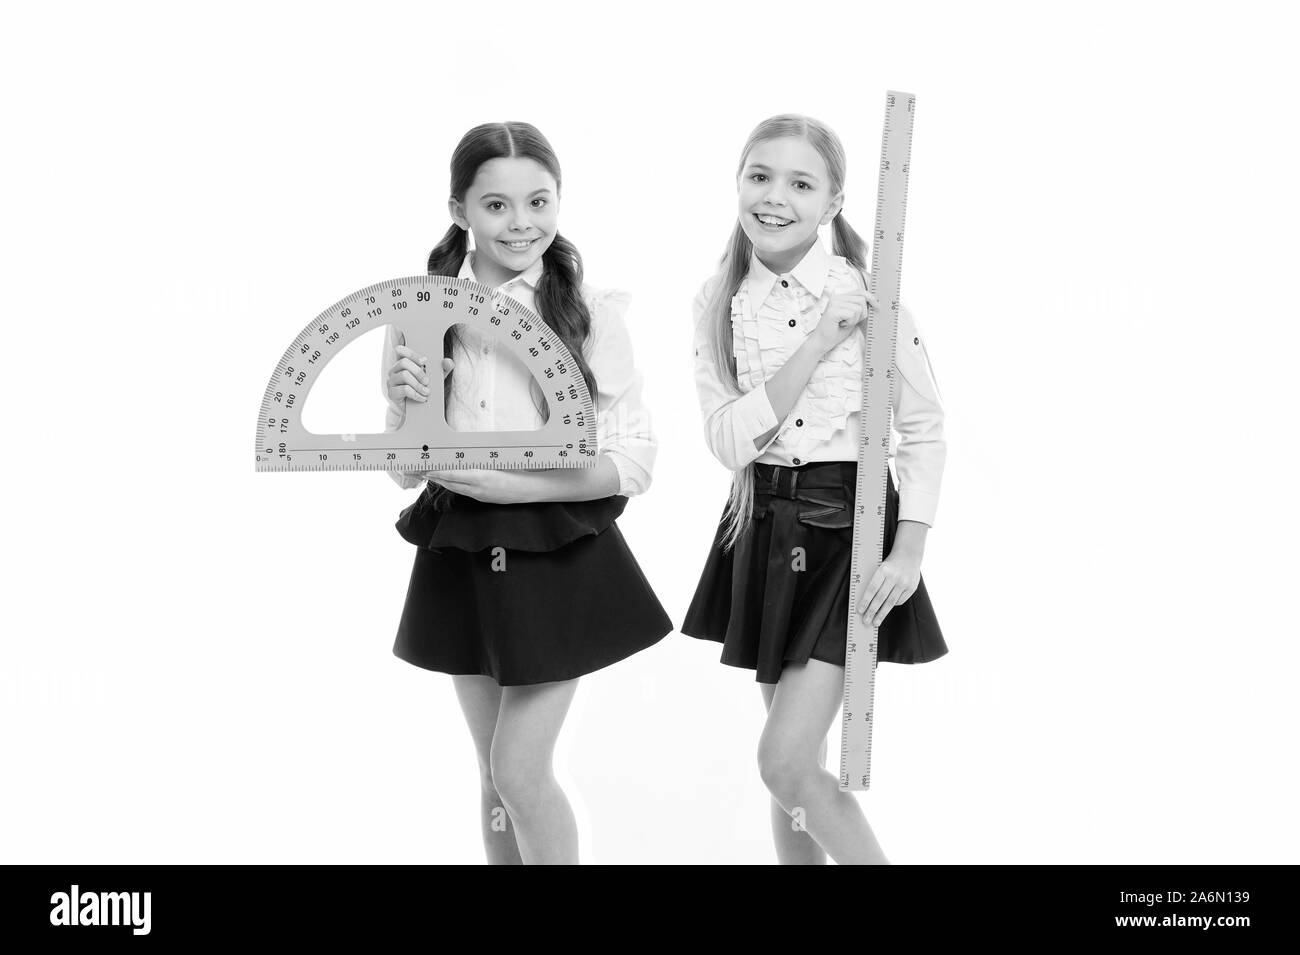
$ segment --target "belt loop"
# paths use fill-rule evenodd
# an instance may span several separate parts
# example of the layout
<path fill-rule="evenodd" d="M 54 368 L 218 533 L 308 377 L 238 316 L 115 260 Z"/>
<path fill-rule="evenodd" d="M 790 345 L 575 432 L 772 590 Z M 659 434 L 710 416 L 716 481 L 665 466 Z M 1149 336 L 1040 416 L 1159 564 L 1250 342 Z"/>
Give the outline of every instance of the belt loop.
<path fill-rule="evenodd" d="M 798 469 L 787 465 L 774 465 L 771 480 L 773 494 L 779 497 L 794 499 L 796 493 L 799 473 Z"/>

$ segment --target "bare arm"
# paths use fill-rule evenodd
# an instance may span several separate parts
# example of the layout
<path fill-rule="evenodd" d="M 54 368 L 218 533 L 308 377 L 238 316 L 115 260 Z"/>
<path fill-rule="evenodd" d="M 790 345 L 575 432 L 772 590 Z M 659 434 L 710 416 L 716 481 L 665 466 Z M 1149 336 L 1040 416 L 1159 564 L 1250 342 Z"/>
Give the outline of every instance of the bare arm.
<path fill-rule="evenodd" d="M 753 440 L 756 447 L 761 448 L 769 442 L 793 408 L 825 351 L 824 346 L 813 336 L 809 336 L 772 377 L 761 386 L 766 390 L 768 398 L 779 424 Z"/>
<path fill-rule="evenodd" d="M 561 468 L 533 471 L 519 471 L 517 475 L 525 482 L 522 501 L 529 502 L 594 500 L 620 493 L 620 474 L 617 467 L 608 455 L 600 454 L 596 466 L 591 468 Z"/>

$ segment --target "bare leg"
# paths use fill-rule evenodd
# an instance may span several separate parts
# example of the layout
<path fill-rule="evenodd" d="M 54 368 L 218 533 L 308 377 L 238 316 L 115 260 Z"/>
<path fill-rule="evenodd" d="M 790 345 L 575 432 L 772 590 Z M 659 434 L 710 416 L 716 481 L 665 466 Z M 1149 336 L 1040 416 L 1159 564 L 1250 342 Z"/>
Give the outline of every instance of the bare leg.
<path fill-rule="evenodd" d="M 502 689 L 491 677 L 476 675 L 453 675 L 453 682 L 474 742 L 479 767 L 481 812 L 481 830 L 488 864 L 522 864 L 513 825 L 493 782 L 491 771 L 490 753 L 501 704 Z"/>
<path fill-rule="evenodd" d="M 502 688 L 502 702 L 490 756 L 493 781 L 513 822 L 522 860 L 527 864 L 578 864 L 578 840 L 576 822 L 570 805 L 553 774 L 553 749 L 577 686 L 577 679 L 526 686 L 510 686 Z"/>
<path fill-rule="evenodd" d="M 826 853 L 803 827 L 803 820 L 797 820 L 784 810 L 776 799 L 771 798 L 771 824 L 778 862 L 783 865 L 788 864 L 825 865 Z M 765 705 L 769 711 L 776 688 L 776 684 L 759 683 Z M 818 764 L 824 768 L 827 750 L 825 738 L 818 755 Z"/>
<path fill-rule="evenodd" d="M 808 833 L 838 864 L 889 864 L 853 793 L 839 791 L 839 781 L 819 763 L 818 754 L 842 699 L 844 667 L 810 659 L 805 665 L 786 664 L 773 696 L 759 747 L 760 773 L 770 792 L 784 810 L 792 815 L 801 813 Z"/>

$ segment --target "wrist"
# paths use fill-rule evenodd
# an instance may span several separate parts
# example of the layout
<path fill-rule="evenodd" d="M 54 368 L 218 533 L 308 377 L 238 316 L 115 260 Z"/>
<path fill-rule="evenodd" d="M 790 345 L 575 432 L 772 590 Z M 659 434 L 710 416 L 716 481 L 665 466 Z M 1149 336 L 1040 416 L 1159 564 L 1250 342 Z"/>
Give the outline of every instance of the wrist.
<path fill-rule="evenodd" d="M 821 333 L 820 326 L 804 340 L 799 349 L 804 351 L 815 362 L 820 360 L 822 356 L 834 346 L 834 342 Z"/>
<path fill-rule="evenodd" d="M 536 471 L 518 470 L 509 472 L 513 484 L 511 498 L 519 503 L 536 503 L 541 499 L 537 479 L 542 477 L 546 472 Z"/>
<path fill-rule="evenodd" d="M 910 520 L 898 520 L 890 553 L 896 552 L 901 556 L 909 556 L 919 560 L 923 556 L 928 526 L 921 522 Z"/>

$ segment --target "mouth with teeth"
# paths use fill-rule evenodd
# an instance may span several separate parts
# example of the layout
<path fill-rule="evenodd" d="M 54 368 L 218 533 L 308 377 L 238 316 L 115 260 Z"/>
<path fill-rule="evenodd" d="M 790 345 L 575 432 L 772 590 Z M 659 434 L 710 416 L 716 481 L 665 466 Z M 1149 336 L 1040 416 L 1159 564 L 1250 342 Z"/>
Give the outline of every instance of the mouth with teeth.
<path fill-rule="evenodd" d="M 517 252 L 526 250 L 532 246 L 538 239 L 534 238 L 532 239 L 516 241 L 497 240 L 509 249 Z"/>
<path fill-rule="evenodd" d="M 768 214 L 754 214 L 755 219 L 762 225 L 770 229 L 782 229 L 793 223 L 793 220 L 786 219 L 776 216 Z"/>

